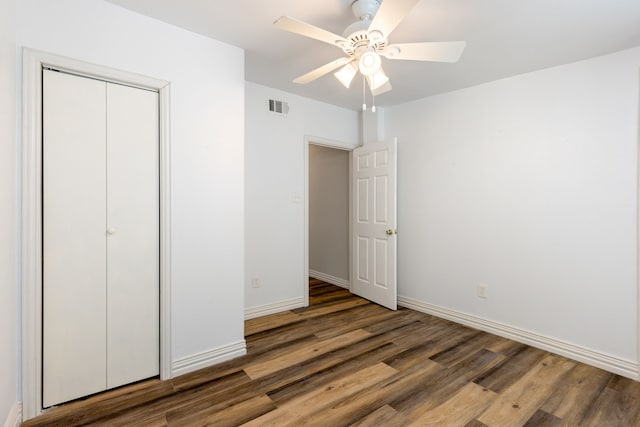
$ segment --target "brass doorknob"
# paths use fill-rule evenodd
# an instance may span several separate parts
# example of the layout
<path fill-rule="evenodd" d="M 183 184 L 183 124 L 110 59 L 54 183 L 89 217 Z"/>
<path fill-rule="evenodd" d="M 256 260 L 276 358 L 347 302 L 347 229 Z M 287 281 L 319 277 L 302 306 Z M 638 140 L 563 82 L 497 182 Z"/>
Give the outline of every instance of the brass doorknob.
<path fill-rule="evenodd" d="M 393 235 L 393 231 L 392 229 L 388 229 L 387 231 L 386 229 L 386 234 L 390 236 Z"/>

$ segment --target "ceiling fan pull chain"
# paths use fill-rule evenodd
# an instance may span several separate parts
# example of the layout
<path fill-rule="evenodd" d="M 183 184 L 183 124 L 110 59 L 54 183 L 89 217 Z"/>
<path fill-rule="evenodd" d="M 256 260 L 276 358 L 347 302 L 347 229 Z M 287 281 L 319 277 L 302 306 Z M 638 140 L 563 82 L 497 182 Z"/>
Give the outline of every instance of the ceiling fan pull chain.
<path fill-rule="evenodd" d="M 366 102 L 366 78 L 363 74 L 363 100 L 362 111 L 366 111 L 367 107 Z"/>
<path fill-rule="evenodd" d="M 373 114 L 374 113 L 376 112 L 375 99 L 375 94 L 372 90 L 372 106 L 371 110 Z"/>

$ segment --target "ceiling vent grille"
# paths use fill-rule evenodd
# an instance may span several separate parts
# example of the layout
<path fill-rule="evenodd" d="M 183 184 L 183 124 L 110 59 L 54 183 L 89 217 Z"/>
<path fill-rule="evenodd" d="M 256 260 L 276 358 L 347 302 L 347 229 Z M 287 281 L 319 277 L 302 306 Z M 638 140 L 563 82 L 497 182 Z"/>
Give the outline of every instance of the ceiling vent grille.
<path fill-rule="evenodd" d="M 269 99 L 269 112 L 273 112 L 278 114 L 287 115 L 289 111 L 289 106 L 287 102 L 277 100 Z"/>

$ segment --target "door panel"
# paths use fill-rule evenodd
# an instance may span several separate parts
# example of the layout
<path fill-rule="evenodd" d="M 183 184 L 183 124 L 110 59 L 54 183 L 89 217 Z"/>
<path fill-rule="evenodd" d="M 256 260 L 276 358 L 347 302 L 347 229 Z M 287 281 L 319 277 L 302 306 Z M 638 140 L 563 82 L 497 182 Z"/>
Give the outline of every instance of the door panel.
<path fill-rule="evenodd" d="M 388 271 L 387 267 L 389 260 L 388 261 L 389 249 L 388 240 L 386 239 L 375 238 L 375 255 L 374 253 L 375 277 L 374 284 L 379 287 L 387 289 L 388 285 Z"/>
<path fill-rule="evenodd" d="M 375 176 L 374 181 L 374 189 L 373 193 L 375 198 L 375 224 L 389 224 L 388 210 L 389 206 L 387 198 L 388 194 L 388 176 Z"/>
<path fill-rule="evenodd" d="M 397 309 L 396 268 L 396 141 L 368 144 L 354 150 L 352 156 L 352 167 L 353 209 L 352 230 L 353 240 L 352 247 L 353 276 L 352 292 L 391 309 Z"/>
<path fill-rule="evenodd" d="M 158 97 L 157 93 L 115 84 L 107 84 L 107 163 L 108 167 L 107 196 L 107 218 L 108 222 L 107 255 L 108 272 L 107 287 L 107 387 L 110 388 L 158 375 L 159 371 L 159 200 Z"/>
<path fill-rule="evenodd" d="M 106 182 L 104 155 L 106 147 L 105 108 L 105 82 L 44 70 L 43 76 L 43 333 L 43 403 L 45 407 L 104 390 L 106 383 L 104 372 L 106 360 L 106 343 L 104 339 L 106 330 L 105 283 L 106 258 L 105 238 L 106 208 L 104 193 Z"/>
<path fill-rule="evenodd" d="M 357 205 L 357 218 L 360 223 L 368 223 L 369 219 L 369 179 L 359 179 L 357 183 L 356 199 Z"/>

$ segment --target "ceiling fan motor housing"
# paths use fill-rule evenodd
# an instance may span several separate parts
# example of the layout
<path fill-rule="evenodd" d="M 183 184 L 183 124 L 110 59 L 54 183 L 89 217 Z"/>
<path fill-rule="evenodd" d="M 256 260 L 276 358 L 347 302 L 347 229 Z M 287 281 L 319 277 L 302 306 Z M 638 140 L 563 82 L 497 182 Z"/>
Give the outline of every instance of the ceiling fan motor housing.
<path fill-rule="evenodd" d="M 377 11 L 380 5 L 381 0 L 355 0 L 352 5 L 352 11 L 354 15 L 357 19 L 362 20 L 368 19 L 371 20 Z"/>
<path fill-rule="evenodd" d="M 358 58 L 366 51 L 372 50 L 377 51 L 383 50 L 387 45 L 387 40 L 378 39 L 374 40 L 368 30 L 373 17 L 376 13 L 380 5 L 380 0 L 356 0 L 352 5 L 352 10 L 355 17 L 359 19 L 347 27 L 343 33 L 346 42 L 339 45 L 347 55 Z"/>

